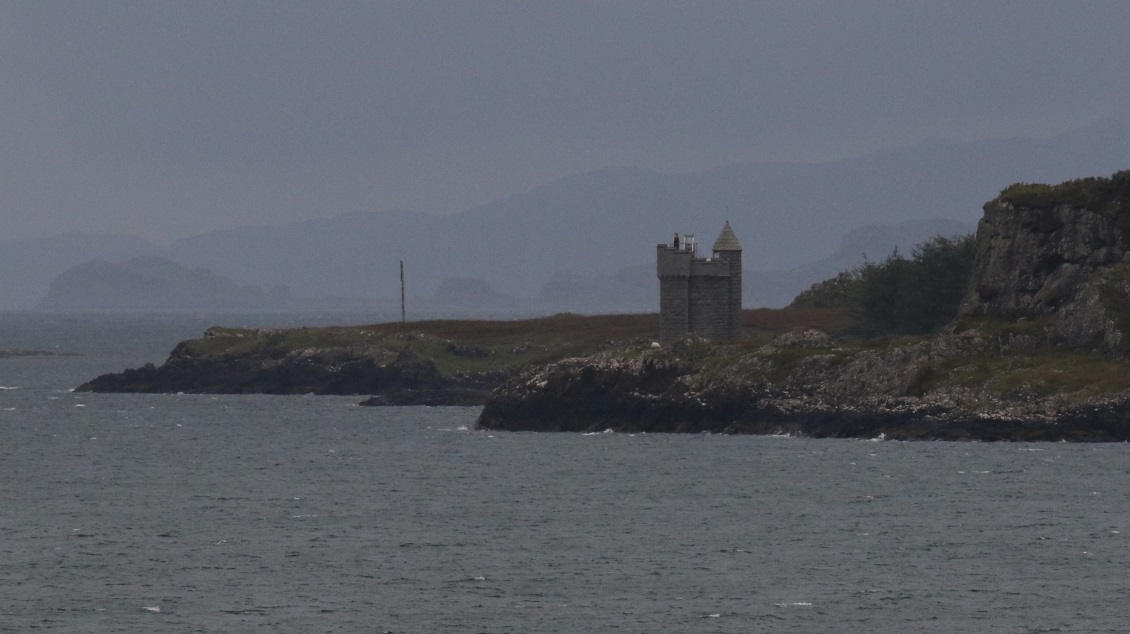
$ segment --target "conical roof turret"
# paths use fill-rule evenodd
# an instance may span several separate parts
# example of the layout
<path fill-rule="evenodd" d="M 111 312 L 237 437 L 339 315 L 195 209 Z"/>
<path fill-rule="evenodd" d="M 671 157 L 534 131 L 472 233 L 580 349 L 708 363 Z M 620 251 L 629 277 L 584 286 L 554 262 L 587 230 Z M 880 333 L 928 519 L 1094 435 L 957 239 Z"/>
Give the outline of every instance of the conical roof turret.
<path fill-rule="evenodd" d="M 742 248 L 728 221 L 727 220 L 719 236 L 713 246 L 713 251 L 717 252 L 724 251 L 741 251 Z"/>

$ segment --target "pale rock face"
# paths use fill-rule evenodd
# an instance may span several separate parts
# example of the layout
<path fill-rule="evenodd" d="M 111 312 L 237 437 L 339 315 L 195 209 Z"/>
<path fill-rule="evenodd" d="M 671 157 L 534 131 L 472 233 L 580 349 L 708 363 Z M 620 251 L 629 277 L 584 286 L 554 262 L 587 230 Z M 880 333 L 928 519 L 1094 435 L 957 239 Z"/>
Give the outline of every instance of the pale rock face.
<path fill-rule="evenodd" d="M 974 272 L 959 312 L 960 317 L 988 316 L 1010 319 L 1052 317 L 1052 338 L 1070 346 L 1117 349 L 1122 338 L 1116 317 L 1109 311 L 1112 299 L 1129 297 L 1130 243 L 1110 217 L 1085 209 L 1062 206 L 1049 210 L 1019 208 L 1007 203 L 992 201 L 985 206 L 985 214 L 978 226 Z"/>

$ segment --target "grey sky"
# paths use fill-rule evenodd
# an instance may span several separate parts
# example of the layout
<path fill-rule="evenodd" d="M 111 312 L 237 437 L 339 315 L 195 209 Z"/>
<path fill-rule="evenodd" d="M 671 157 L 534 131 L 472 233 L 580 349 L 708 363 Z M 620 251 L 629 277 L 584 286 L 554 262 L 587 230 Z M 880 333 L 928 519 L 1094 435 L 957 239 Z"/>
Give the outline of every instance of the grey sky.
<path fill-rule="evenodd" d="M 1015 136 L 1047 136 L 1093 122 L 1130 105 L 1125 63 L 1130 57 L 1130 6 L 1121 0 L 1101 2 L 455 2 L 225 1 L 161 2 L 11 0 L 0 4 L 0 210 L 4 238 L 36 237 L 72 230 L 132 233 L 159 240 L 247 224 L 276 224 L 356 210 L 402 208 L 441 213 L 463 210 L 579 171 L 633 164 L 668 171 L 703 169 L 735 161 L 826 160 L 933 138 L 961 140 Z"/>

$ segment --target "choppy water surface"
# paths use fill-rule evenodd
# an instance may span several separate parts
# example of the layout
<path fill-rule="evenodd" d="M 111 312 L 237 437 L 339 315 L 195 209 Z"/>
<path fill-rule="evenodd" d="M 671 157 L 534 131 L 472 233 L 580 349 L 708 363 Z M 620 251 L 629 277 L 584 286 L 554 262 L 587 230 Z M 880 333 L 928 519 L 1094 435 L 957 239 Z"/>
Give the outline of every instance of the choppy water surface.
<path fill-rule="evenodd" d="M 117 632 L 789 632 L 1126 631 L 1130 623 L 1124 601 L 1130 589 L 1130 448 L 1126 445 L 907 443 L 720 436 L 488 433 L 471 430 L 477 408 L 358 408 L 354 398 L 73 394 L 65 390 L 97 364 L 88 359 L 0 360 L 0 386 L 0 409 L 0 628 L 4 631 Z"/>

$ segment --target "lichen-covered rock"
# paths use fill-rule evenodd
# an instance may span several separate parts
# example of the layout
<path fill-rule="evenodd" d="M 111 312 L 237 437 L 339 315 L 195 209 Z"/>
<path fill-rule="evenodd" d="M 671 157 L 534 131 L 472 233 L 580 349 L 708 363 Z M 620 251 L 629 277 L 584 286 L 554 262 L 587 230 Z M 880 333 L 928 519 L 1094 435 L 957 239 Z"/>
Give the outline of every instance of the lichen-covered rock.
<path fill-rule="evenodd" d="M 959 317 L 990 317 L 1004 319 L 1048 319 L 1051 324 L 1050 341 L 1078 348 L 1103 349 L 1120 355 L 1123 351 L 1124 307 L 1130 306 L 1130 240 L 1123 229 L 1125 212 L 1106 206 L 1101 210 L 1070 203 L 1054 204 L 1056 188 L 1048 188 L 1049 196 L 1027 205 L 1013 203 L 1006 189 L 1000 197 L 986 204 L 977 230 L 973 276 L 959 310 Z M 1067 200 L 1074 182 L 1062 185 Z"/>
<path fill-rule="evenodd" d="M 833 339 L 826 333 L 815 330 L 807 330 L 802 332 L 790 332 L 779 336 L 761 349 L 761 353 L 769 353 L 786 349 L 805 349 L 828 348 L 833 345 Z"/>
<path fill-rule="evenodd" d="M 707 358 L 681 358 L 671 350 L 647 349 L 570 359 L 525 370 L 491 394 L 478 420 L 479 428 L 524 431 L 708 432 L 750 434 L 788 434 L 822 437 L 970 440 L 1065 440 L 1088 441 L 1130 440 L 1130 391 L 1071 400 L 1054 395 L 1037 396 L 1025 385 L 1002 393 L 976 386 L 925 387 L 933 366 L 978 355 L 1012 355 L 991 338 L 969 331 L 882 349 L 795 348 L 796 337 L 788 337 L 732 359 L 719 369 Z"/>

